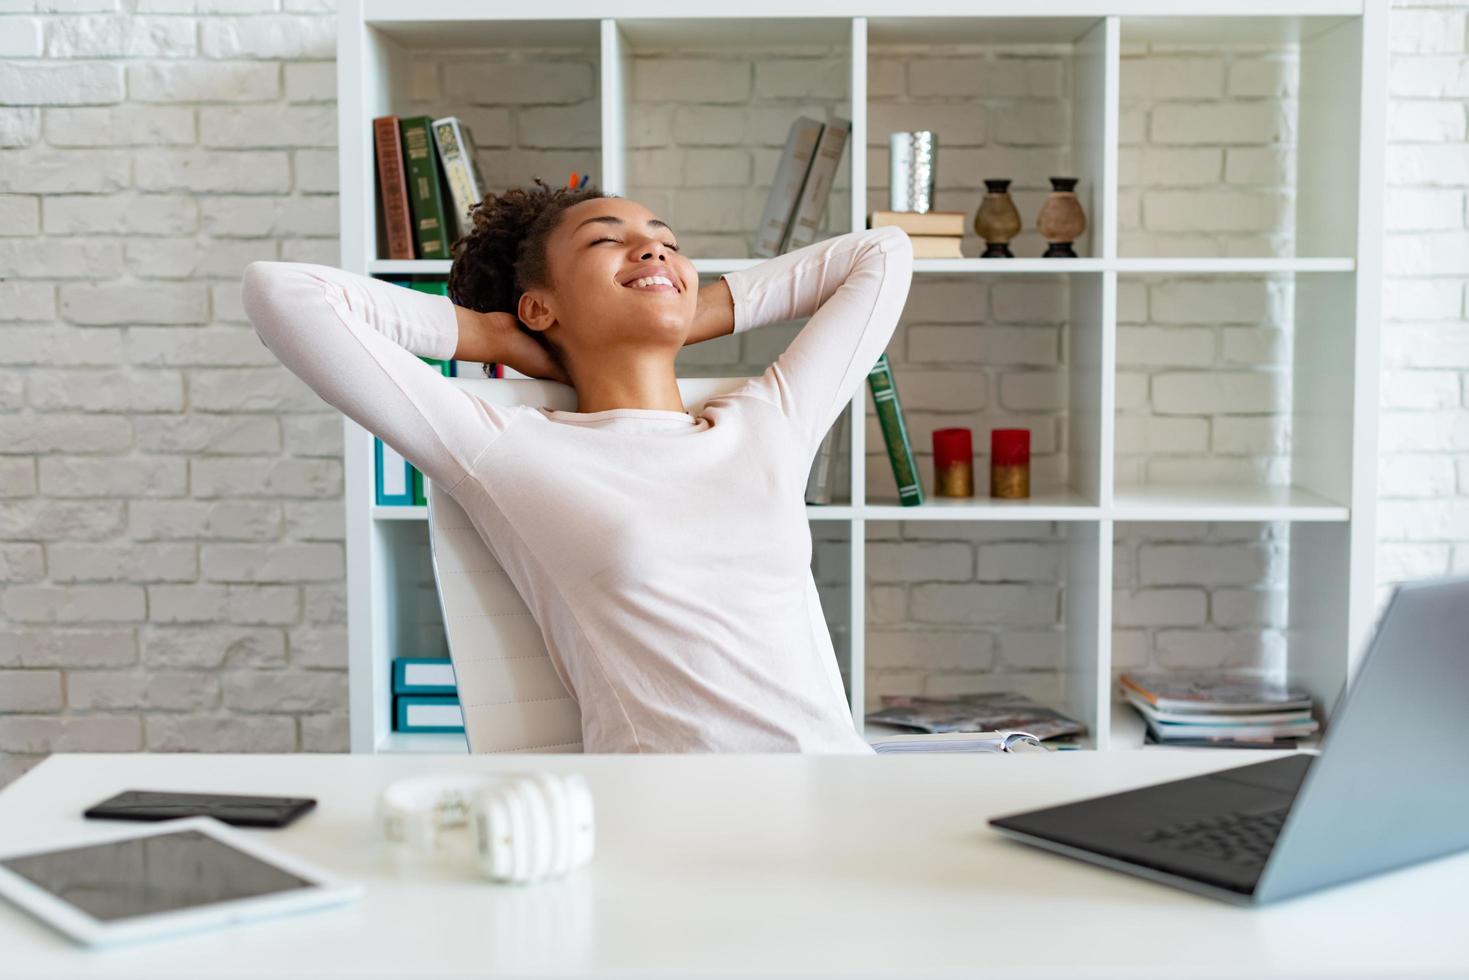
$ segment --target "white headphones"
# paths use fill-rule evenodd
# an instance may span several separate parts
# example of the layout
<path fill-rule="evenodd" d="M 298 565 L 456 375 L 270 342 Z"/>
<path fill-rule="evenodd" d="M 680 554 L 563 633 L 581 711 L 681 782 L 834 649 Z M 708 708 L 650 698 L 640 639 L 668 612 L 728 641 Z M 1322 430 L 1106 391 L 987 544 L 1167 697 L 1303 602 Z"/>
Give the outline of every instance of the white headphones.
<path fill-rule="evenodd" d="M 523 883 L 560 875 L 589 862 L 594 852 L 594 824 L 591 791 L 582 775 L 533 772 L 498 775 L 447 774 L 413 777 L 392 782 L 380 793 L 378 811 L 380 829 L 388 841 L 405 844 L 424 855 L 439 850 L 443 829 L 471 824 L 480 868 L 487 878 L 499 881 Z"/>

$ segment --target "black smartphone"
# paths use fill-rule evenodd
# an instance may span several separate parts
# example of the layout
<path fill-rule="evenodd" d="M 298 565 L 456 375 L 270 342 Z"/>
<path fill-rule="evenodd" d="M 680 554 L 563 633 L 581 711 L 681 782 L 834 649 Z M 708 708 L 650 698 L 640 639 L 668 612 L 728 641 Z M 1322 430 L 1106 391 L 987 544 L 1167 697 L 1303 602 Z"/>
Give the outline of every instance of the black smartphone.
<path fill-rule="evenodd" d="M 283 827 L 315 807 L 317 800 L 310 798 L 303 798 L 144 790 L 130 790 L 121 792 L 88 808 L 83 815 L 88 818 L 157 821 L 199 815 L 211 816 L 231 825 L 261 827 Z"/>

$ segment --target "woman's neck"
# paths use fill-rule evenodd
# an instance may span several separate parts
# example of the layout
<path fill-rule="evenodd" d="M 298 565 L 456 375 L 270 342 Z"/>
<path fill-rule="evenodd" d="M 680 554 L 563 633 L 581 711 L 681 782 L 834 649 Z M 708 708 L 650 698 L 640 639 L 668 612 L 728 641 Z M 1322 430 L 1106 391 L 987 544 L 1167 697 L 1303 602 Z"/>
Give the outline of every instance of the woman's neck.
<path fill-rule="evenodd" d="M 622 408 L 636 408 L 683 412 L 685 408 L 679 390 L 672 360 L 656 359 L 643 356 L 617 361 L 599 359 L 595 372 L 584 377 L 572 371 L 573 382 L 578 396 L 578 413 L 586 413 Z"/>

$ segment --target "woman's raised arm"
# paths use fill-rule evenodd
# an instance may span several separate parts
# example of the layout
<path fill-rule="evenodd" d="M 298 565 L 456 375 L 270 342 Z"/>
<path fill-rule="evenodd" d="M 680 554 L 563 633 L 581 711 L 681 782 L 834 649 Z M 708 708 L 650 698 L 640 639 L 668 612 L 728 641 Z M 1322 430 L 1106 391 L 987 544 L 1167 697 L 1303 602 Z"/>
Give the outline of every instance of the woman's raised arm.
<path fill-rule="evenodd" d="M 327 402 L 382 439 L 430 479 L 452 493 L 507 424 L 513 409 L 482 402 L 419 358 L 452 359 L 460 346 L 461 310 L 448 297 L 415 290 L 319 264 L 256 260 L 247 266 L 242 277 L 242 304 L 261 340 L 283 364 Z"/>
<path fill-rule="evenodd" d="M 912 271 L 912 243 L 903 229 L 888 226 L 835 236 L 769 259 L 750 268 L 723 275 L 733 297 L 735 334 L 764 325 L 810 316 L 799 333 L 767 369 L 742 390 L 773 403 L 792 422 L 811 455 L 885 349 L 894 332 L 909 291 Z"/>

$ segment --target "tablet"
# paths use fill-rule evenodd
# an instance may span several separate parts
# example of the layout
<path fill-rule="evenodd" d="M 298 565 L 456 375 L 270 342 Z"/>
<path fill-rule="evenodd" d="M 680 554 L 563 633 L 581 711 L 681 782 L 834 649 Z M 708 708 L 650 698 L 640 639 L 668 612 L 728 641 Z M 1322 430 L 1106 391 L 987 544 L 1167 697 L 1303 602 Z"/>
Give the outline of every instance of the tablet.
<path fill-rule="evenodd" d="M 254 839 L 214 818 L 198 816 L 165 821 L 142 828 L 130 827 L 60 847 L 0 852 L 0 894 L 74 940 L 88 946 L 106 946 L 195 931 L 351 901 L 361 896 L 363 886 L 340 878 Z"/>

